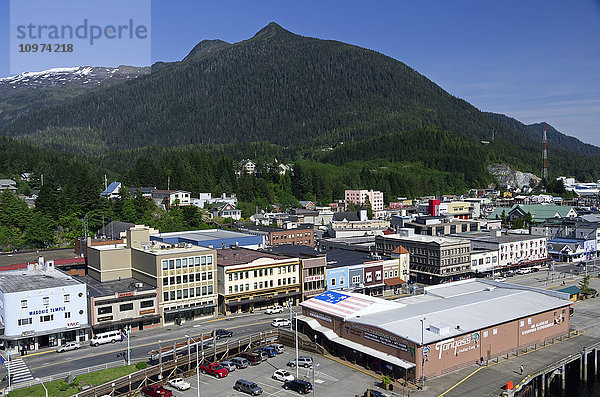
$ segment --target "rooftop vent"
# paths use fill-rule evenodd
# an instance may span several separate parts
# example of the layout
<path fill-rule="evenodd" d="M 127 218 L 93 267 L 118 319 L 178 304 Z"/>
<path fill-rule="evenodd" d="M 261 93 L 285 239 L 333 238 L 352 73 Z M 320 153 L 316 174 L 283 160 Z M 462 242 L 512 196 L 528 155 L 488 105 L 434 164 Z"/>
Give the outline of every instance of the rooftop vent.
<path fill-rule="evenodd" d="M 429 329 L 432 332 L 438 335 L 445 335 L 449 333 L 450 331 L 450 326 L 444 323 L 439 322 L 439 323 L 430 324 Z"/>
<path fill-rule="evenodd" d="M 144 284 L 141 282 L 137 282 L 139 283 L 135 283 L 135 287 L 138 288 L 142 288 Z"/>

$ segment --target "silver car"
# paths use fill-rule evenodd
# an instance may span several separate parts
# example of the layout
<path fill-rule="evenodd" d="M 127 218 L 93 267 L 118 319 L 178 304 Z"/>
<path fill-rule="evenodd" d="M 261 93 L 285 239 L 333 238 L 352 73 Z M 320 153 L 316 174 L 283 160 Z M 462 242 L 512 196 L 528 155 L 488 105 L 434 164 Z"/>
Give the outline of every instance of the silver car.
<path fill-rule="evenodd" d="M 81 344 L 78 342 L 69 342 L 61 346 L 56 349 L 57 352 L 60 353 L 81 348 Z"/>
<path fill-rule="evenodd" d="M 237 367 L 235 363 L 231 361 L 225 361 L 218 363 L 225 368 L 230 372 L 231 372 L 235 371 Z"/>
<path fill-rule="evenodd" d="M 235 357 L 229 361 L 234 364 L 237 368 L 238 369 L 243 369 L 248 367 L 249 365 L 249 361 L 248 363 L 247 359 L 240 357 Z"/>

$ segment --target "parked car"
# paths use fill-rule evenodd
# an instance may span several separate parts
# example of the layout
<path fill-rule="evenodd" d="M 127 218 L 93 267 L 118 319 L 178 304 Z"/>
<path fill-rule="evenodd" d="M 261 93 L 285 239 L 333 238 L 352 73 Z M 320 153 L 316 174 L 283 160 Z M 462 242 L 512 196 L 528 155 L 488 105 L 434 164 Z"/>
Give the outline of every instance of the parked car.
<path fill-rule="evenodd" d="M 268 346 L 264 346 L 255 350 L 256 351 L 264 352 L 267 356 L 269 358 L 275 357 L 278 353 L 277 349 L 273 347 Z"/>
<path fill-rule="evenodd" d="M 259 355 L 255 353 L 251 352 L 242 352 L 238 354 L 238 358 L 239 357 L 246 359 L 250 364 L 251 365 L 256 365 L 260 364 L 261 361 L 262 363 L 262 357 Z"/>
<path fill-rule="evenodd" d="M 80 349 L 81 348 L 81 344 L 78 342 L 69 342 L 61 346 L 56 349 L 57 352 L 60 353 L 72 350 Z"/>
<path fill-rule="evenodd" d="M 505 282 L 506 280 L 506 278 L 504 277 L 499 277 L 494 280 L 500 282 Z"/>
<path fill-rule="evenodd" d="M 290 321 L 289 319 L 281 318 L 277 318 L 273 320 L 271 324 L 274 327 L 283 327 L 288 326 L 290 325 Z"/>
<path fill-rule="evenodd" d="M 230 372 L 232 372 L 236 370 L 236 364 L 231 361 L 225 361 L 218 363 L 225 368 Z"/>
<path fill-rule="evenodd" d="M 287 365 L 293 368 L 297 365 L 300 367 L 304 367 L 307 368 L 312 366 L 313 362 L 313 361 L 312 357 L 304 356 L 300 356 L 298 359 L 298 363 L 296 363 L 296 359 L 295 358 L 291 360 L 287 363 Z"/>
<path fill-rule="evenodd" d="M 207 374 L 215 376 L 217 378 L 221 378 L 225 377 L 230 373 L 227 369 L 215 362 L 207 365 L 201 365 L 200 369 L 203 374 Z"/>
<path fill-rule="evenodd" d="M 276 380 L 286 382 L 286 381 L 290 381 L 295 379 L 294 376 L 284 369 L 278 369 L 273 373 L 272 378 Z"/>
<path fill-rule="evenodd" d="M 172 387 L 178 390 L 182 391 L 190 389 L 191 386 L 190 383 L 181 378 L 175 378 L 168 381 L 168 384 Z"/>
<path fill-rule="evenodd" d="M 155 385 L 149 385 L 142 388 L 142 395 L 149 397 L 172 397 L 173 395 L 172 391 L 166 389 L 162 386 L 158 384 L 153 384 Z"/>
<path fill-rule="evenodd" d="M 277 353 L 280 354 L 284 352 L 284 346 L 283 344 L 275 343 L 270 345 L 266 346 L 268 347 L 271 347 L 275 349 L 276 349 Z"/>
<path fill-rule="evenodd" d="M 258 355 L 260 357 L 261 361 L 267 360 L 269 356 L 268 355 L 265 351 L 261 350 L 261 348 L 257 349 L 256 349 L 252 352 Z"/>
<path fill-rule="evenodd" d="M 517 269 L 516 272 L 518 274 L 527 274 L 531 272 L 532 270 L 529 268 L 519 268 L 521 269 Z"/>
<path fill-rule="evenodd" d="M 388 397 L 387 395 L 379 391 L 372 389 L 368 389 L 363 395 L 363 397 L 367 397 L 368 395 L 369 390 L 370 392 L 370 396 L 373 397 Z"/>
<path fill-rule="evenodd" d="M 99 333 L 93 336 L 90 341 L 90 346 L 98 346 L 101 344 L 110 343 L 114 343 L 118 341 L 122 341 L 122 336 L 120 331 L 107 331 L 109 332 Z"/>
<path fill-rule="evenodd" d="M 234 390 L 244 392 L 249 394 L 255 396 L 262 394 L 263 390 L 260 386 L 253 382 L 242 379 L 238 379 L 233 387 Z"/>
<path fill-rule="evenodd" d="M 225 329 L 217 329 L 213 331 L 213 337 L 217 340 L 224 338 L 231 337 L 233 334 L 233 332 Z"/>
<path fill-rule="evenodd" d="M 283 313 L 284 309 L 282 306 L 276 305 L 277 306 L 272 306 L 268 307 L 265 311 L 266 314 L 276 314 Z"/>
<path fill-rule="evenodd" d="M 298 392 L 300 394 L 307 394 L 311 392 L 312 390 L 312 384 L 309 382 L 301 380 L 296 379 L 294 380 L 285 382 L 282 387 L 286 390 L 290 390 Z"/>
<path fill-rule="evenodd" d="M 248 360 L 242 357 L 235 357 L 230 360 L 237 368 L 238 369 L 243 369 L 248 367 L 250 365 L 249 364 Z"/>

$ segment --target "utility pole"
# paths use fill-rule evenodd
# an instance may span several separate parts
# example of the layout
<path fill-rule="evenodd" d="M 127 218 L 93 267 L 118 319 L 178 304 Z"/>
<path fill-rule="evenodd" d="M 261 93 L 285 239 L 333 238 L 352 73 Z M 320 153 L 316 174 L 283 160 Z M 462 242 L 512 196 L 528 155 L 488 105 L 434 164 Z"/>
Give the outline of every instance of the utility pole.
<path fill-rule="evenodd" d="M 422 389 L 424 389 L 425 374 L 424 370 L 425 356 L 424 348 L 425 350 L 424 339 L 424 322 L 426 319 L 426 317 L 422 317 L 424 318 L 420 319 L 421 323 L 422 333 L 421 343 L 422 349 L 422 364 L 421 371 Z"/>

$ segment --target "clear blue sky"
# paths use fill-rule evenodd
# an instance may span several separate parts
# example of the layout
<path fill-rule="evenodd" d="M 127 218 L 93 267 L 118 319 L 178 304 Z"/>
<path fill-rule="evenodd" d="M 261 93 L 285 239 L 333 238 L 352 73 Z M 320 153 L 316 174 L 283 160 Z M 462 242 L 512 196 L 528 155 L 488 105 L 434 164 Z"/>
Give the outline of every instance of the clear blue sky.
<path fill-rule="evenodd" d="M 182 59 L 196 43 L 204 39 L 219 38 L 229 42 L 236 42 L 250 37 L 271 20 L 298 34 L 342 41 L 373 49 L 403 62 L 434 81 L 450 93 L 466 100 L 482 110 L 503 113 L 527 123 L 547 121 L 560 131 L 600 146 L 600 0 L 548 1 L 479 1 L 475 0 L 405 1 L 265 1 L 261 0 L 233 1 L 182 0 L 178 1 L 154 0 L 152 4 L 152 61 L 173 61 Z M 9 54 L 9 0 L 0 0 L 0 53 Z M 0 60 L 0 76 L 10 75 L 8 57 L 2 56 Z"/>

